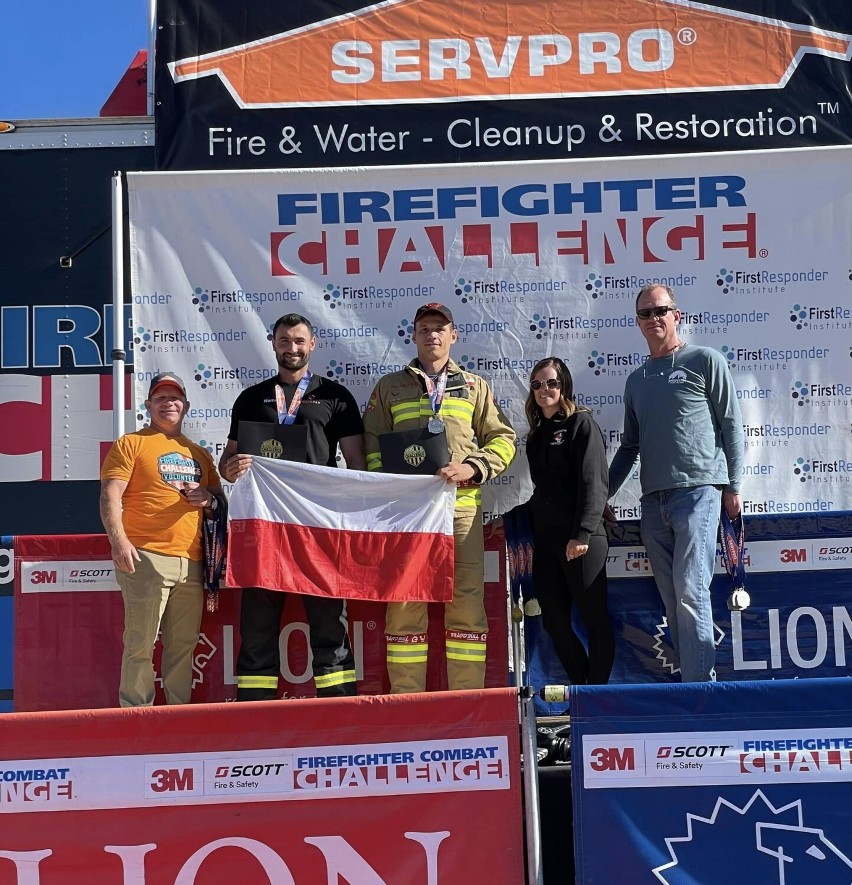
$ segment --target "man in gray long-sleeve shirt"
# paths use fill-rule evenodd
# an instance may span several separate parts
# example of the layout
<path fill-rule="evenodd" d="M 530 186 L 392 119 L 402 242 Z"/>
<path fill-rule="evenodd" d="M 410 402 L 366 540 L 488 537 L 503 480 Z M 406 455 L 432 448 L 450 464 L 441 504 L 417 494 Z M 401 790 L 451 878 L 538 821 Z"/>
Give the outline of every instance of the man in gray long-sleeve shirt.
<path fill-rule="evenodd" d="M 642 495 L 641 535 L 665 609 L 673 646 L 684 682 L 715 680 L 715 642 L 709 589 L 714 567 L 720 500 L 732 520 L 741 513 L 740 483 L 744 450 L 742 422 L 734 385 L 724 357 L 714 350 L 681 342 L 676 331 L 681 318 L 672 289 L 657 282 L 644 286 L 636 300 L 637 323 L 649 346 L 649 359 L 627 378 L 624 397 L 625 413 L 622 441 L 609 470 L 609 496 L 616 494 L 639 458 Z"/>

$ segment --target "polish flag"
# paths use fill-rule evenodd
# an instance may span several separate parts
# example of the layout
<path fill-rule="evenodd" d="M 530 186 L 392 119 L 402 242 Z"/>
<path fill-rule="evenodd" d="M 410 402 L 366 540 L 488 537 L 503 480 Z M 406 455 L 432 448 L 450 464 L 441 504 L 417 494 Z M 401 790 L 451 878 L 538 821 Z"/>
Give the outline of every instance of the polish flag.
<path fill-rule="evenodd" d="M 347 470 L 253 456 L 251 469 L 235 482 L 229 501 L 229 530 L 226 583 L 234 587 L 255 587 L 320 596 L 385 601 L 448 601 L 452 598 L 454 563 L 453 520 L 456 486 L 434 476 L 408 476 Z"/>

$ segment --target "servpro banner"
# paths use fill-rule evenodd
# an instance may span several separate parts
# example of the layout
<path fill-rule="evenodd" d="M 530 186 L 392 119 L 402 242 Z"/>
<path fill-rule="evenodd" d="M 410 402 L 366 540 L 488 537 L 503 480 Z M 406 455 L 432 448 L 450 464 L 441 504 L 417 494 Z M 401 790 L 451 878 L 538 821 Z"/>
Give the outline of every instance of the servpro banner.
<path fill-rule="evenodd" d="M 508 160 L 747 149 L 849 143 L 852 133 L 847 107 L 852 51 L 852 6 L 827 0 L 740 0 L 711 4 L 680 0 L 550 0 L 447 2 L 443 0 L 395 0 L 236 5 L 218 0 L 159 0 L 156 85 L 157 163 L 159 168 L 254 168 Z"/>
<path fill-rule="evenodd" d="M 141 173 L 128 176 L 138 423 L 146 422 L 144 401 L 150 377 L 159 370 L 177 371 L 188 383 L 187 433 L 219 457 L 228 435 L 231 407 L 238 392 L 278 371 L 270 341 L 275 318 L 295 310 L 312 320 L 317 340 L 310 369 L 347 385 L 363 408 L 380 376 L 404 367 L 415 355 L 412 321 L 417 306 L 438 299 L 453 310 L 459 337 L 452 354 L 461 367 L 484 375 L 522 438 L 526 431 L 524 408 L 530 371 L 539 359 L 553 354 L 567 360 L 578 403 L 592 410 L 612 452 L 621 438 L 625 379 L 643 365 L 648 349 L 633 320 L 636 292 L 645 282 L 660 281 L 672 287 L 683 316 L 679 332 L 686 342 L 713 347 L 725 356 L 737 387 L 745 426 L 745 514 L 774 514 L 852 510 L 852 443 L 847 415 L 850 402 L 849 335 L 852 324 L 852 147 L 682 156 L 593 161 L 213 173 Z M 507 473 L 485 487 L 484 506 L 489 513 L 502 512 L 530 495 L 522 439 L 520 455 Z M 614 501 L 619 518 L 638 518 L 638 482 L 633 479 Z"/>
<path fill-rule="evenodd" d="M 74 882 L 109 885 L 118 882 L 220 885 L 227 881 L 290 883 L 357 882 L 438 885 L 480 881 L 516 885 L 523 880 L 520 777 L 516 693 L 509 688 L 480 691 L 397 696 L 382 699 L 362 698 L 39 714 L 7 714 L 0 722 L 0 876 L 4 881 L 46 885 Z"/>

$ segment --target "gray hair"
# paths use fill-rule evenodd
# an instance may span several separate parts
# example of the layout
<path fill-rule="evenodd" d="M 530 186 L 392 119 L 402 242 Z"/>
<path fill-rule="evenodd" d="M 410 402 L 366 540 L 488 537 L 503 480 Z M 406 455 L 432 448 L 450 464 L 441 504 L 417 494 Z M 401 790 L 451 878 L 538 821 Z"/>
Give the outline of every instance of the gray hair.
<path fill-rule="evenodd" d="M 676 306 L 676 300 L 674 292 L 671 287 L 660 282 L 650 282 L 643 286 L 638 293 L 635 304 L 636 308 L 638 308 L 639 300 L 644 296 L 656 289 L 663 289 L 669 296 L 672 306 Z"/>

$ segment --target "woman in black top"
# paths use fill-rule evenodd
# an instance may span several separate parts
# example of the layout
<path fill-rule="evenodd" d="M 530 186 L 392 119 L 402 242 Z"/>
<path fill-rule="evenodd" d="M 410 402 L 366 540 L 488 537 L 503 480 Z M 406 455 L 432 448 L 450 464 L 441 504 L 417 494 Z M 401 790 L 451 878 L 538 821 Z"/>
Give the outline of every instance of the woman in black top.
<path fill-rule="evenodd" d="M 567 366 L 558 358 L 545 358 L 533 368 L 525 410 L 530 426 L 527 444 L 527 454 L 534 491 L 528 505 L 534 539 L 533 586 L 542 610 L 543 624 L 572 683 L 607 684 L 614 660 L 614 636 L 607 608 L 606 560 L 609 547 L 603 519 L 608 493 L 608 472 L 603 434 L 588 410 L 578 407 L 573 400 L 573 381 Z M 580 613 L 588 636 L 588 653 L 571 627 L 572 604 Z"/>

